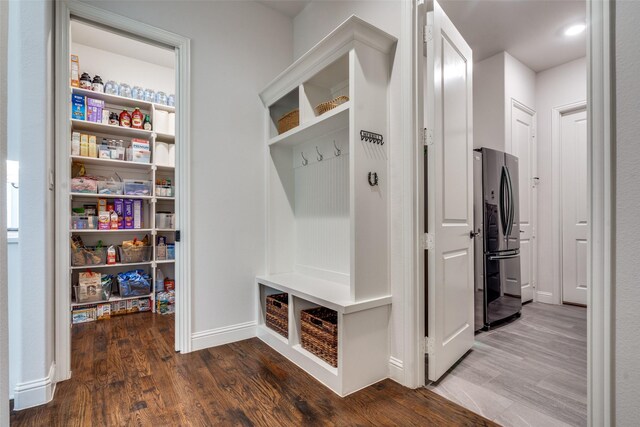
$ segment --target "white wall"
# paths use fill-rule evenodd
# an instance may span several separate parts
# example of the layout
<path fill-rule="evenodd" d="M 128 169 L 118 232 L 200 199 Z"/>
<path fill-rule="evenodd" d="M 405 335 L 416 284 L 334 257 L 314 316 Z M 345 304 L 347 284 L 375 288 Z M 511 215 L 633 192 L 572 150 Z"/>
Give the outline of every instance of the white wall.
<path fill-rule="evenodd" d="M 538 244 L 538 280 L 536 292 L 539 301 L 549 303 L 560 303 L 559 287 L 558 278 L 554 277 L 553 266 L 557 261 L 553 248 L 554 239 L 559 239 L 559 224 L 554 227 L 552 214 L 557 207 L 553 207 L 553 191 L 554 185 L 560 185 L 554 181 L 552 166 L 553 159 L 552 132 L 552 110 L 558 107 L 586 100 L 587 82 L 587 68 L 586 57 L 538 73 L 536 77 L 537 136 L 538 149 L 537 153 L 538 175 L 540 179 L 538 187 L 538 230 L 537 234 Z"/>
<path fill-rule="evenodd" d="M 474 148 L 480 148 L 485 147 L 504 151 L 504 136 L 505 124 L 504 103 L 505 95 L 504 56 L 502 52 L 473 65 L 473 140 Z"/>
<path fill-rule="evenodd" d="M 13 284 L 21 308 L 15 316 L 12 310 L 11 331 L 20 331 L 17 339 L 12 338 L 12 355 L 19 354 L 20 365 L 11 365 L 11 377 L 17 383 L 14 390 L 15 408 L 22 408 L 41 403 L 51 398 L 50 374 L 53 361 L 54 336 L 53 275 L 53 217 L 54 195 L 48 184 L 49 172 L 52 168 L 53 102 L 52 50 L 53 42 L 53 3 L 47 1 L 9 2 L 9 53 L 12 60 L 9 70 L 8 113 L 8 137 L 19 141 L 20 175 L 20 213 L 21 239 L 20 252 L 22 281 Z"/>
<path fill-rule="evenodd" d="M 474 65 L 473 73 L 474 137 L 474 148 L 486 147 L 502 151 L 511 152 L 511 110 L 512 100 L 516 100 L 530 109 L 535 111 L 535 73 L 530 69 L 506 52 L 501 52 Z"/>
<path fill-rule="evenodd" d="M 19 379 L 19 374 L 21 370 L 21 353 L 20 344 L 21 324 L 20 320 L 21 306 L 20 296 L 21 278 L 20 248 L 18 238 L 14 237 L 8 239 L 7 252 L 7 279 L 8 287 L 7 296 L 8 306 L 7 311 L 9 318 L 9 395 L 12 400 L 14 397 L 14 391 Z"/>
<path fill-rule="evenodd" d="M 640 329 L 640 290 L 639 286 L 640 270 L 640 239 L 638 239 L 638 218 L 640 211 L 640 151 L 638 143 L 640 132 L 640 103 L 640 86 L 638 82 L 638 69 L 640 69 L 640 36 L 637 25 L 640 15 L 640 2 L 630 1 L 617 1 L 615 5 L 615 36 L 616 98 L 616 140 L 615 167 L 616 172 L 615 241 L 615 322 L 614 352 L 615 374 L 615 420 L 617 426 L 628 426 L 637 425 L 640 418 L 640 373 L 639 365 L 640 341 L 637 334 Z"/>
<path fill-rule="evenodd" d="M 256 332 L 247 323 L 255 322 L 255 276 L 264 270 L 265 250 L 265 190 L 264 185 L 266 148 L 264 144 L 264 110 L 258 94 L 269 81 L 292 62 L 292 24 L 290 19 L 261 4 L 249 1 L 186 2 L 182 1 L 145 2 L 91 1 L 92 5 L 191 38 L 191 182 L 192 206 L 189 213 L 191 222 L 193 307 L 192 311 L 193 333 L 200 337 L 193 343 L 196 349 L 240 337 L 217 334 L 224 328 L 236 325 L 246 326 L 240 333 Z"/>
<path fill-rule="evenodd" d="M 71 46 L 71 53 L 79 55 L 80 73 L 86 72 L 91 76 L 100 75 L 104 83 L 111 79 L 119 83 L 128 83 L 131 87 L 138 86 L 156 91 L 164 91 L 167 95 L 175 93 L 175 74 L 174 69 L 136 59 L 82 44 L 74 41 Z"/>
<path fill-rule="evenodd" d="M 395 53 L 391 75 L 389 97 L 390 125 L 389 145 L 390 171 L 390 223 L 391 283 L 393 298 L 392 304 L 390 356 L 395 359 L 394 369 L 390 372 L 393 379 L 404 383 L 404 373 L 400 367 L 405 359 L 403 336 L 405 329 L 403 306 L 404 300 L 405 265 L 411 254 L 403 254 L 403 227 L 408 224 L 403 224 L 403 175 L 404 168 L 403 147 L 401 104 L 401 68 L 400 53 L 403 43 L 410 42 L 401 38 L 401 0 L 394 1 L 346 1 L 312 2 L 298 15 L 294 18 L 294 57 L 298 58 L 351 15 L 356 15 L 399 39 Z M 409 70 L 402 71 L 408 76 Z"/>

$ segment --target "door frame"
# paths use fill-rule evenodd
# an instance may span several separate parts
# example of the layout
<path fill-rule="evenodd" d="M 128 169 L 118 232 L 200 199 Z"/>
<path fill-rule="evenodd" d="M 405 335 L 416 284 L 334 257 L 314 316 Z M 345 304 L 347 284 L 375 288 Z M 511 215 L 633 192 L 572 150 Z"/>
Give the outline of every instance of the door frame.
<path fill-rule="evenodd" d="M 176 296 L 175 331 L 175 350 L 184 353 L 191 352 L 191 310 L 192 292 L 191 288 L 190 227 L 189 215 L 190 197 L 190 177 L 189 173 L 190 151 L 190 39 L 81 2 L 73 1 L 56 1 L 55 42 L 55 149 L 56 188 L 68 188 L 69 178 L 63 171 L 67 171 L 69 159 L 66 149 L 61 150 L 70 136 L 68 124 L 68 79 L 60 77 L 69 75 L 69 60 L 70 54 L 68 30 L 72 16 L 131 34 L 176 49 L 176 140 L 181 142 L 177 147 L 177 194 L 175 204 L 177 211 L 184 214 L 178 215 L 177 226 L 182 235 L 180 244 L 176 245 L 177 257 L 181 262 L 176 264 L 176 276 L 179 287 Z M 68 253 L 68 238 L 61 238 L 68 235 L 69 224 L 62 218 L 55 218 L 56 243 L 55 270 L 55 382 L 71 378 L 71 340 L 68 257 L 62 255 Z M 67 208 L 66 200 L 58 196 L 56 200 L 56 212 Z"/>
<path fill-rule="evenodd" d="M 590 426 L 608 426 L 614 424 L 613 385 L 614 378 L 613 343 L 614 309 L 613 289 L 615 264 L 613 258 L 615 221 L 615 78 L 613 41 L 614 41 L 615 6 L 612 0 L 587 0 L 587 49 L 588 79 L 587 102 L 589 161 L 589 253 L 587 325 L 588 379 L 588 400 L 587 419 Z M 424 364 L 424 326 L 424 302 L 421 298 L 425 290 L 420 288 L 415 261 L 419 252 L 419 229 L 415 200 L 406 200 L 403 206 L 413 212 L 413 238 L 406 243 L 414 252 L 410 262 L 415 264 L 412 280 L 407 280 L 403 308 L 411 313 L 406 318 L 412 319 L 413 342 L 412 351 L 405 354 L 405 365 L 412 368 L 407 374 L 405 384 L 409 386 L 420 387 L 425 385 Z M 414 61 L 411 70 L 414 95 L 420 88 L 419 55 L 422 55 L 423 26 L 422 11 L 424 0 L 416 0 L 412 20 L 416 24 L 412 37 Z M 411 141 L 412 146 L 422 147 L 422 133 L 413 116 L 413 130 L 415 134 Z M 418 178 L 414 158 L 412 171 L 411 194 L 417 195 Z M 414 108 L 416 112 L 422 108 L 420 99 L 417 95 L 414 99 Z M 408 150 L 410 155 L 416 156 L 417 150 Z"/>
<path fill-rule="evenodd" d="M 563 229 L 562 220 L 563 216 L 562 207 L 562 155 L 561 146 L 562 142 L 561 127 L 561 120 L 563 115 L 576 112 L 587 109 L 587 100 L 582 100 L 575 102 L 552 108 L 552 183 L 556 183 L 552 187 L 552 204 L 551 208 L 553 237 L 552 244 L 553 261 L 552 270 L 554 279 L 553 290 L 553 295 L 550 301 L 543 301 L 551 303 L 558 304 L 563 304 L 563 282 L 562 277 L 563 255 L 562 251 L 563 243 Z"/>
<path fill-rule="evenodd" d="M 511 106 L 509 126 L 510 127 L 509 144 L 509 153 L 513 154 L 513 108 L 519 109 L 532 117 L 533 145 L 531 156 L 530 172 L 533 177 L 537 177 L 538 173 L 537 152 L 538 148 L 537 127 L 537 112 L 516 99 L 511 98 Z M 532 229 L 531 242 L 531 246 L 532 258 L 530 267 L 531 271 L 531 281 L 530 285 L 533 291 L 533 297 L 532 301 L 537 302 L 538 255 L 537 234 L 537 219 L 538 221 L 537 209 L 538 193 L 537 189 L 538 183 L 533 187 L 532 202 L 532 206 L 537 208 L 532 209 L 531 216 L 531 225 Z M 530 181 L 529 185 L 533 184 Z"/>

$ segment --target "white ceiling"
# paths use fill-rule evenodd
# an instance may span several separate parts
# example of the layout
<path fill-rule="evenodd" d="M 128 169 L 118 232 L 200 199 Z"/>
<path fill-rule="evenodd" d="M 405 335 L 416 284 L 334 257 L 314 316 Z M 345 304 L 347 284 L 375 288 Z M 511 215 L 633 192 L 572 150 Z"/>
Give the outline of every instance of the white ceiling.
<path fill-rule="evenodd" d="M 502 51 L 507 52 L 537 72 L 559 65 L 586 55 L 586 32 L 570 38 L 563 35 L 565 27 L 578 22 L 586 22 L 586 0 L 439 0 L 439 3 L 473 50 L 474 62 L 478 62 Z"/>
<path fill-rule="evenodd" d="M 128 37 L 111 32 L 99 27 L 94 26 L 78 21 L 73 20 L 71 23 L 71 38 L 72 42 L 89 46 L 154 64 L 170 68 L 174 68 L 175 54 L 173 50 L 156 46 Z"/>
<path fill-rule="evenodd" d="M 278 11 L 291 18 L 293 18 L 299 14 L 312 0 L 258 0 L 258 2 L 263 4 L 273 9 Z"/>

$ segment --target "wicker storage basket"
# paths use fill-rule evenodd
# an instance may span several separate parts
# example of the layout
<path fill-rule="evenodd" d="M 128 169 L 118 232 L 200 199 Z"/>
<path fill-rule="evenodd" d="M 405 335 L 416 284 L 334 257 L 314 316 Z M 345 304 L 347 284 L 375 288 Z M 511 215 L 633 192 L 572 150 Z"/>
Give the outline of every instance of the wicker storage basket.
<path fill-rule="evenodd" d="M 337 368 L 337 356 L 338 332 L 337 312 L 324 307 L 320 307 L 301 311 L 301 343 L 303 348 L 317 356 L 332 366 Z"/>
<path fill-rule="evenodd" d="M 286 338 L 288 338 L 288 294 L 285 293 L 269 295 L 266 298 L 266 326 L 275 331 Z"/>
<path fill-rule="evenodd" d="M 316 114 L 321 115 L 334 108 L 350 100 L 347 96 L 339 96 L 334 99 L 330 101 L 322 103 L 315 107 Z"/>
<path fill-rule="evenodd" d="M 299 124 L 299 109 L 294 109 L 296 110 L 291 111 L 283 116 L 278 120 L 278 133 L 281 134 L 289 130 L 298 126 Z"/>

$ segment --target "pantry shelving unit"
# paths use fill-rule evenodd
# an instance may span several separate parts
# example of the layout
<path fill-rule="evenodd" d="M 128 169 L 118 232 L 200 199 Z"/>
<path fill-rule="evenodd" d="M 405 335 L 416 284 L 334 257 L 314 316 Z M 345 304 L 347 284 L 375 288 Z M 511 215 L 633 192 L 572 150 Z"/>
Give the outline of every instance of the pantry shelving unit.
<path fill-rule="evenodd" d="M 389 271 L 388 214 L 389 209 L 388 178 L 388 91 L 393 49 L 397 39 L 353 15 L 272 81 L 260 95 L 265 106 L 267 165 L 267 266 L 264 274 L 256 277 L 258 304 L 257 336 L 339 395 L 344 396 L 385 378 L 389 375 L 388 331 L 391 302 Z M 320 306 L 338 312 L 338 367 L 333 367 L 301 346 L 301 310 Z M 288 294 L 288 339 L 266 326 L 266 296 L 283 292 Z M 281 134 L 277 131 L 277 119 L 297 107 L 300 117 L 299 125 Z M 348 101 L 322 114 L 316 113 L 315 106 L 342 95 L 348 96 Z"/>
<path fill-rule="evenodd" d="M 69 267 L 68 280 L 71 311 L 75 308 L 126 300 L 144 299 L 149 298 L 155 311 L 156 279 L 159 266 L 164 266 L 175 272 L 175 259 L 167 260 L 157 260 L 157 235 L 164 235 L 169 243 L 175 243 L 175 229 L 161 229 L 156 227 L 155 213 L 159 211 L 175 212 L 175 196 L 156 196 L 156 178 L 169 178 L 175 183 L 175 166 L 171 164 L 157 164 L 156 141 L 174 144 L 176 136 L 157 132 L 123 127 L 69 118 L 70 133 L 77 132 L 96 135 L 98 144 L 103 137 L 121 139 L 127 141 L 133 138 L 148 140 L 151 153 L 151 163 L 146 163 L 71 155 L 71 144 L 68 140 L 64 148 L 69 155 L 69 172 L 73 163 L 82 163 L 85 167 L 87 175 L 128 178 L 151 181 L 152 194 L 148 196 L 137 196 L 102 194 L 72 193 L 67 186 L 65 196 L 69 199 L 68 209 L 60 214 L 68 217 L 69 229 L 69 237 L 79 234 L 87 245 L 93 245 L 100 241 L 106 246 L 121 244 L 123 240 L 129 240 L 135 237 L 141 239 L 146 235 L 150 237 L 153 249 L 150 261 L 131 263 L 119 263 L 112 265 L 72 266 L 70 250 L 61 256 Z M 107 301 L 95 303 L 78 302 L 73 299 L 72 285 L 77 284 L 78 273 L 89 270 L 113 274 L 133 269 L 144 269 L 152 278 L 152 290 L 148 295 L 125 297 L 114 295 Z M 96 204 L 99 198 L 110 199 L 135 199 L 142 200 L 144 205 L 143 228 L 135 229 L 101 230 L 95 229 L 72 229 L 71 209 L 84 203 Z M 158 111 L 175 112 L 174 107 L 73 87 L 69 87 L 69 94 L 79 95 L 104 101 L 108 110 L 118 112 L 125 108 L 130 111 L 137 107 L 145 114 L 152 116 L 152 124 L 156 123 Z"/>

